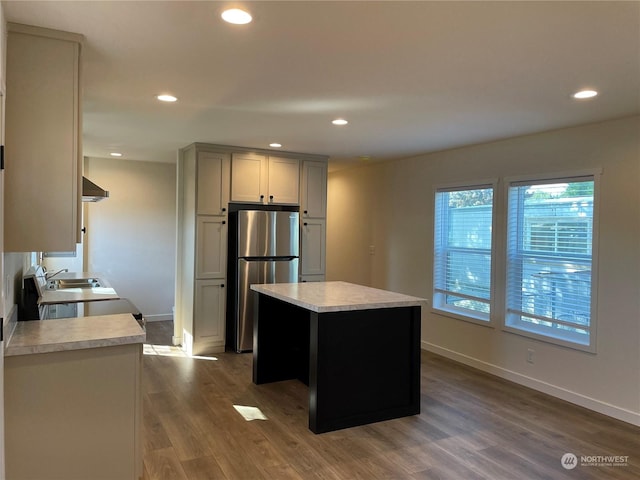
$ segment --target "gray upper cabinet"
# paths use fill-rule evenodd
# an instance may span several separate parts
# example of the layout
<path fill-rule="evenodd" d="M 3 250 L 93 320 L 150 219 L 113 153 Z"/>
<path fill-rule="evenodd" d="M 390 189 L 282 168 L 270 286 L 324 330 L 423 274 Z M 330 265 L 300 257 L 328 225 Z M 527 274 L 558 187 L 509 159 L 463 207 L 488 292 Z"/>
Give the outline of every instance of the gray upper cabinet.
<path fill-rule="evenodd" d="M 80 240 L 81 216 L 81 184 L 82 172 L 80 86 L 80 60 L 82 35 L 8 23 L 6 72 L 5 183 L 5 207 L 4 248 L 9 252 L 50 251 L 75 251 L 75 246 Z"/>
<path fill-rule="evenodd" d="M 326 218 L 327 194 L 327 163 L 322 161 L 304 161 L 302 168 L 301 185 L 302 189 L 301 206 L 301 213 L 303 218 Z"/>
<path fill-rule="evenodd" d="M 197 170 L 197 215 L 225 215 L 227 211 L 229 198 L 229 171 L 230 165 L 229 154 L 203 151 L 198 153 Z"/>
<path fill-rule="evenodd" d="M 299 164 L 299 160 L 295 159 L 269 156 L 268 163 L 268 188 L 267 203 L 272 204 L 285 204 L 298 205 L 300 200 L 299 197 L 299 175 L 300 169 Z"/>
<path fill-rule="evenodd" d="M 254 153 L 233 153 L 232 157 L 231 176 L 231 201 L 242 203 L 279 204 L 299 205 L 299 179 L 300 163 L 298 159 L 293 158 L 277 157 Z"/>
<path fill-rule="evenodd" d="M 266 184 L 268 171 L 266 156 L 252 153 L 234 153 L 232 156 L 231 185 L 231 201 L 243 203 L 263 203 L 267 188 Z"/>

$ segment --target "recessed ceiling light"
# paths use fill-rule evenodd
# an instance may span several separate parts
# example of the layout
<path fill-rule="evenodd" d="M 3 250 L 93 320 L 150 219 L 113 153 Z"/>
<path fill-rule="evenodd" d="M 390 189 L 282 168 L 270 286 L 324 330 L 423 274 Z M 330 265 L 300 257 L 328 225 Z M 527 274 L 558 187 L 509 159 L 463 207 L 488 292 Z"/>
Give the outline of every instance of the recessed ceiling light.
<path fill-rule="evenodd" d="M 332 124 L 340 126 L 349 124 L 348 123 L 348 121 L 344 119 L 340 118 L 339 118 L 332 121 Z"/>
<path fill-rule="evenodd" d="M 175 102 L 177 101 L 177 97 L 167 94 L 161 94 L 156 97 L 159 101 L 168 102 Z"/>
<path fill-rule="evenodd" d="M 122 153 L 116 152 L 112 152 L 111 151 L 110 156 L 115 157 L 122 157 L 123 155 Z"/>
<path fill-rule="evenodd" d="M 242 25 L 243 24 L 247 24 L 252 21 L 252 17 L 249 13 L 245 11 L 240 9 L 235 8 L 223 11 L 222 16 L 221 14 L 223 20 L 229 23 Z"/>
<path fill-rule="evenodd" d="M 598 93 L 597 91 L 588 89 L 586 89 L 577 92 L 573 94 L 573 98 L 580 99 L 585 99 L 594 97 L 599 94 Z"/>
<path fill-rule="evenodd" d="M 278 143 L 270 143 L 269 146 L 275 148 L 281 148 L 282 146 L 282 144 Z"/>

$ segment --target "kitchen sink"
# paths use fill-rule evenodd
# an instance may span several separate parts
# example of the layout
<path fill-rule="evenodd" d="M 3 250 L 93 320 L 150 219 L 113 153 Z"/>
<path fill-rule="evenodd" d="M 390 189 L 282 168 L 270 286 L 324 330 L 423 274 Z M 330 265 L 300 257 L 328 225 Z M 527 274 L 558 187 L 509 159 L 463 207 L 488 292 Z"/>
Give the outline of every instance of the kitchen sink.
<path fill-rule="evenodd" d="M 97 288 L 103 286 L 101 280 L 97 278 L 76 278 L 72 279 L 61 279 L 49 280 L 46 285 L 46 289 L 51 290 L 58 290 L 76 288 L 87 288 L 85 289 Z"/>

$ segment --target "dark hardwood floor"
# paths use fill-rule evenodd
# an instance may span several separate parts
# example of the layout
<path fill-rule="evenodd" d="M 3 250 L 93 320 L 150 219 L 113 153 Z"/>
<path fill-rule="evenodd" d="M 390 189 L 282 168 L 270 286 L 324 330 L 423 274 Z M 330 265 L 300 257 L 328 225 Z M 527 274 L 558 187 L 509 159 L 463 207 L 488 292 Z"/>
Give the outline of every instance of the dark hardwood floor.
<path fill-rule="evenodd" d="M 421 415 L 316 435 L 307 429 L 307 388 L 297 380 L 257 386 L 251 382 L 251 355 L 227 353 L 199 359 L 184 357 L 178 348 L 169 346 L 172 333 L 171 322 L 154 322 L 147 325 L 148 344 L 143 362 L 144 452 L 145 480 L 200 479 L 250 480 L 257 479 L 439 479 L 443 480 L 632 479 L 640 479 L 640 429 L 481 372 L 427 352 L 422 352 Z M 268 419 L 247 421 L 233 406 L 255 407 Z M 625 465 L 609 466 L 595 456 L 627 456 Z M 577 456 L 576 468 L 565 470 L 560 461 L 566 452 Z"/>
<path fill-rule="evenodd" d="M 146 327 L 146 344 L 170 346 L 172 342 L 171 342 L 173 334 L 173 321 L 155 321 L 153 322 L 147 322 Z"/>

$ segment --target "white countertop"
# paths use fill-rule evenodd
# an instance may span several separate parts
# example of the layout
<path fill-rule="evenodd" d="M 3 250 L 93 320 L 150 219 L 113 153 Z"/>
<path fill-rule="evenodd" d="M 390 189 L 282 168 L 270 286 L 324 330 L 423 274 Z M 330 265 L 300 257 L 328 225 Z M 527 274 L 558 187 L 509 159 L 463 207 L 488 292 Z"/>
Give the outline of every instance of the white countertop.
<path fill-rule="evenodd" d="M 103 275 L 99 273 L 87 272 L 69 272 L 67 273 L 60 273 L 51 278 L 51 280 L 61 280 L 91 278 L 96 278 L 100 280 L 101 286 L 96 288 L 68 288 L 57 290 L 42 289 L 38 303 L 42 305 L 66 303 L 74 303 L 105 300 L 112 300 L 121 298 L 105 279 Z"/>
<path fill-rule="evenodd" d="M 5 356 L 34 354 L 94 348 L 137 343 L 143 343 L 146 339 L 146 333 L 130 313 L 113 315 L 38 321 L 21 321 L 17 323 L 9 342 L 5 349 Z"/>
<path fill-rule="evenodd" d="M 286 302 L 318 313 L 357 310 L 388 308 L 414 306 L 421 306 L 425 304 L 426 300 L 416 297 L 340 281 L 328 282 L 282 283 L 274 284 L 259 284 L 251 285 L 251 290 L 273 297 Z"/>

